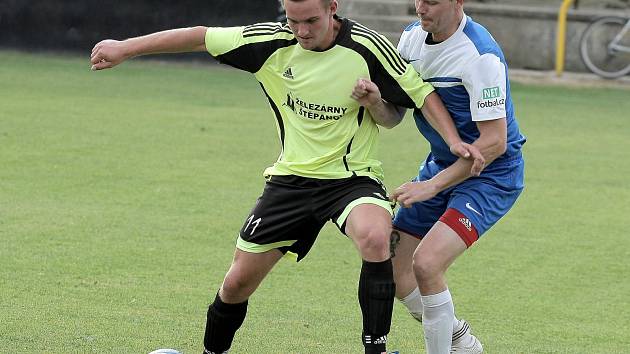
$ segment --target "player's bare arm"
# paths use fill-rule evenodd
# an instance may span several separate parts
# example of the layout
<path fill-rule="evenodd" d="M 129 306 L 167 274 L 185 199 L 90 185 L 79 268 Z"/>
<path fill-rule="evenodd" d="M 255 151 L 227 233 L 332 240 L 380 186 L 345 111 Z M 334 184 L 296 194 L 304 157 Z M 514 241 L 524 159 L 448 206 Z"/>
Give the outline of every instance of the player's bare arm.
<path fill-rule="evenodd" d="M 187 52 L 206 51 L 205 42 L 205 35 L 208 27 L 198 26 L 196 27 L 175 29 L 153 33 L 148 35 L 128 39 L 121 41 L 108 39 L 97 43 L 92 50 L 91 57 L 92 70 L 99 70 L 111 68 L 128 59 L 138 56 L 150 54 L 165 53 L 176 53 Z"/>
<path fill-rule="evenodd" d="M 366 79 L 358 79 L 351 96 L 354 99 L 367 109 L 368 109 L 372 117 L 377 124 L 389 129 L 393 128 L 401 122 L 406 111 L 405 107 L 399 107 L 383 100 L 381 96 L 380 91 L 377 85 L 371 81 Z"/>
<path fill-rule="evenodd" d="M 473 161 L 460 157 L 456 162 L 436 175 L 428 181 L 412 182 L 405 183 L 396 189 L 392 194 L 391 198 L 399 203 L 402 207 L 407 207 L 416 202 L 427 200 L 432 198 L 440 192 L 465 180 L 473 176 L 471 169 Z M 473 146 L 479 149 L 485 160 L 489 164 L 504 153 L 506 151 L 507 131 L 506 118 L 477 122 L 477 126 L 479 130 L 480 134 L 479 138 L 473 142 Z"/>

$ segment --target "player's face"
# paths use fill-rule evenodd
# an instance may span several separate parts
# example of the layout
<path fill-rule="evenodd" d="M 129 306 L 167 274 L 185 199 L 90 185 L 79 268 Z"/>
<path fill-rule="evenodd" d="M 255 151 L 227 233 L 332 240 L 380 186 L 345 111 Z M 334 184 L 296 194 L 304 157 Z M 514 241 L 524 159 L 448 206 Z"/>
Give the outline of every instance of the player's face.
<path fill-rule="evenodd" d="M 463 5 L 463 0 L 415 0 L 416 11 L 421 21 L 421 25 L 424 30 L 433 34 L 435 40 L 435 35 L 441 35 L 446 33 L 450 35 L 452 30 L 456 29 L 459 24 L 460 18 L 459 14 Z M 443 40 L 446 38 L 442 38 L 438 40 Z"/>
<path fill-rule="evenodd" d="M 305 49 L 309 50 L 326 49 L 331 45 L 334 39 L 333 22 L 333 16 L 336 11 L 337 5 L 336 1 L 332 1 L 330 6 L 324 6 L 321 0 L 315 0 L 295 1 L 285 0 L 284 5 L 289 26 L 294 34 L 299 44 Z"/>

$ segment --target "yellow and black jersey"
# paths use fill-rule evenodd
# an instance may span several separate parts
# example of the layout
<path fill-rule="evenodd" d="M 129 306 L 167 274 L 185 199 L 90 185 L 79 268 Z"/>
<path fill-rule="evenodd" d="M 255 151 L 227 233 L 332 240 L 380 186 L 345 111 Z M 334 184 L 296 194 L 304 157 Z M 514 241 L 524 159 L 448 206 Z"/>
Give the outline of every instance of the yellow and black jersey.
<path fill-rule="evenodd" d="M 394 46 L 384 37 L 374 31 L 347 19 L 338 18 L 342 23 L 333 46 L 325 51 L 304 50 L 298 43 L 288 25 L 279 23 L 261 23 L 243 27 L 208 28 L 205 39 L 208 52 L 222 63 L 253 73 L 259 82 L 275 115 L 282 150 L 276 163 L 265 170 L 265 175 L 294 175 L 313 178 L 328 179 L 346 178 L 353 175 L 368 176 L 380 180 L 384 177 L 378 156 L 378 128 L 369 113 L 350 96 L 358 78 L 367 78 L 376 83 L 380 89 L 383 99 L 394 104 L 410 108 L 421 107 L 425 98 L 433 89 L 431 85 L 424 82 L 413 68 L 402 60 Z"/>

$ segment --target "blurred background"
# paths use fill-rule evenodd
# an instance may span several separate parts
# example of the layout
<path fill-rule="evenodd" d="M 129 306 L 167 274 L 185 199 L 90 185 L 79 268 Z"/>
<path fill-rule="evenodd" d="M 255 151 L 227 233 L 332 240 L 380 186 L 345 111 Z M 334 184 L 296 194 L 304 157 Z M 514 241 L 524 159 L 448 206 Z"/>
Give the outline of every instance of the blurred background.
<path fill-rule="evenodd" d="M 210 1 L 186 0 L 174 2 L 163 2 L 136 0 L 125 1 L 69 0 L 48 1 L 44 0 L 0 0 L 0 49 L 18 49 L 36 51 L 69 51 L 87 53 L 97 41 L 107 38 L 123 39 L 165 29 L 198 25 L 217 26 L 242 25 L 260 22 L 283 20 L 283 14 L 277 0 L 214 0 Z M 501 45 L 512 69 L 553 70 L 556 62 L 558 15 L 562 0 L 466 0 L 465 5 L 466 13 L 488 28 L 495 38 Z M 353 19 L 384 34 L 395 44 L 404 28 L 416 19 L 413 0 L 339 0 L 341 15 Z M 588 72 L 579 55 L 580 39 L 590 23 L 602 16 L 615 16 L 630 17 L 628 10 L 630 0 L 573 0 L 568 13 L 566 36 L 566 72 Z"/>
<path fill-rule="evenodd" d="M 511 69 L 525 69 L 537 71 L 554 71 L 556 63 L 559 15 L 563 0 L 465 0 L 464 7 L 466 14 L 486 27 L 501 46 Z M 580 56 L 580 46 L 583 35 L 590 24 L 601 17 L 612 16 L 630 19 L 629 0 L 574 0 L 569 3 L 566 19 L 566 34 L 562 43 L 566 51 L 564 69 L 570 72 L 590 72 L 584 64 Z M 413 0 L 342 0 L 340 12 L 353 19 L 386 35 L 393 43 L 397 43 L 401 31 L 410 23 L 417 19 Z M 592 50 L 604 55 L 606 51 L 606 45 L 621 28 L 614 26 L 605 28 L 604 32 L 594 37 L 599 44 Z M 621 63 L 612 63 L 622 66 L 630 64 L 630 57 L 625 56 L 621 58 L 615 57 Z M 630 48 L 630 33 L 626 33 L 622 42 Z M 606 57 L 600 61 L 610 59 Z"/>
<path fill-rule="evenodd" d="M 210 1 L 192 0 L 168 1 L 170 2 L 138 0 L 117 1 L 105 0 L 0 0 L 0 46 L 6 48 L 41 50 L 81 51 L 90 50 L 95 43 L 105 38 L 123 39 L 165 29 L 198 25 L 217 26 L 236 25 L 275 20 L 279 11 L 277 0 L 214 0 Z"/>

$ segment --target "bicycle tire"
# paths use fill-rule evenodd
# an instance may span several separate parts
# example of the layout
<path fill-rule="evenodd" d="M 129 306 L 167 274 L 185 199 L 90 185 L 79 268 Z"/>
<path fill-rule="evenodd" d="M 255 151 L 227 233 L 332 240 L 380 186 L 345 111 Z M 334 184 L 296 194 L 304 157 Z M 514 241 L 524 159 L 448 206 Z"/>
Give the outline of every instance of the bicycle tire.
<path fill-rule="evenodd" d="M 606 79 L 615 79 L 627 75 L 630 71 L 630 57 L 623 53 L 613 54 L 608 51 L 608 45 L 622 29 L 628 20 L 620 17 L 603 17 L 591 23 L 584 31 L 580 41 L 580 53 L 582 60 L 586 67 L 594 73 Z"/>

